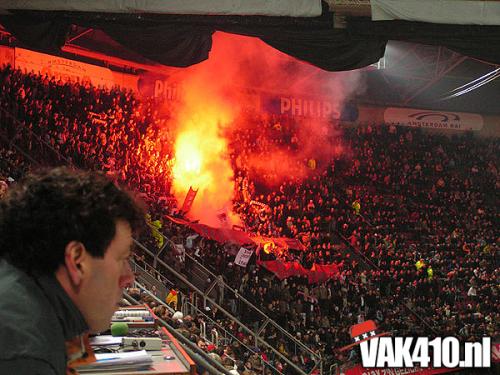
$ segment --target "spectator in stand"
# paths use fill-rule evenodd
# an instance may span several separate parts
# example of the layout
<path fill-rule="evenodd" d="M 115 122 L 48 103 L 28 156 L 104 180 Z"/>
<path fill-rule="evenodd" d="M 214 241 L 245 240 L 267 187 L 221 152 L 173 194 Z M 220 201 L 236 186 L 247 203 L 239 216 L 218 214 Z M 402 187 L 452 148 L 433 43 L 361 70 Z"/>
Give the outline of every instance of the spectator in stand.
<path fill-rule="evenodd" d="M 6 181 L 0 179 L 0 199 L 2 199 L 7 193 L 8 189 L 8 185 Z"/>

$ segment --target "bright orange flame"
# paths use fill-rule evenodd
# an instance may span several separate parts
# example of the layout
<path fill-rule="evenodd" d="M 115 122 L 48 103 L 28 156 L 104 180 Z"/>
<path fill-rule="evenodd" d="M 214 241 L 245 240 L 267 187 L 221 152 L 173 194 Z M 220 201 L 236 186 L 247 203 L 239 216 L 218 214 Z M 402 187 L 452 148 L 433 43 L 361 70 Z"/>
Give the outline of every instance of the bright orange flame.
<path fill-rule="evenodd" d="M 198 125 L 195 125 L 193 120 L 189 121 L 185 130 L 180 132 L 177 137 L 175 145 L 175 159 L 173 168 L 174 184 L 175 191 L 186 192 L 191 185 L 193 189 L 210 190 L 217 181 L 215 166 L 220 163 L 225 155 L 226 148 L 226 144 L 225 140 L 217 135 L 217 124 L 209 119 Z"/>
<path fill-rule="evenodd" d="M 275 248 L 275 246 L 273 242 L 266 242 L 263 247 L 263 249 L 266 254 L 270 254 Z"/>
<path fill-rule="evenodd" d="M 178 129 L 174 149 L 175 155 L 173 163 L 173 190 L 180 206 L 181 205 L 190 186 L 198 192 L 189 215 L 208 224 L 218 226 L 222 224 L 218 218 L 222 211 L 227 215 L 231 209 L 231 203 L 233 196 L 233 172 L 228 158 L 227 143 L 225 138 L 221 134 L 222 128 L 231 121 L 233 116 L 230 110 L 221 103 L 209 103 L 201 98 L 199 90 L 186 93 L 184 107 L 178 118 Z"/>
<path fill-rule="evenodd" d="M 190 132 L 186 132 L 178 136 L 175 148 L 176 148 L 176 162 L 173 168 L 173 174 L 176 181 L 180 186 L 185 186 L 191 181 L 195 189 L 201 183 L 197 181 L 199 177 L 202 165 L 202 156 L 198 148 L 193 139 L 194 138 Z"/>

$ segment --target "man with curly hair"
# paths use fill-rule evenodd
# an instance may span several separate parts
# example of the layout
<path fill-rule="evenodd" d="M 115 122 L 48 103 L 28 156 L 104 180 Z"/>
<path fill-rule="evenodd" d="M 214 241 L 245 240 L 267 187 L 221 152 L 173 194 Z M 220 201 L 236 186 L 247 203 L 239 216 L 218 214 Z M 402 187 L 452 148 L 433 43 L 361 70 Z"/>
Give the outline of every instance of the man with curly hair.
<path fill-rule="evenodd" d="M 122 296 L 122 289 L 133 282 L 134 278 L 129 263 L 133 241 L 132 236 L 142 225 L 143 211 L 129 194 L 99 173 L 76 171 L 65 168 L 58 168 L 29 176 L 24 182 L 12 187 L 0 202 L 0 374 L 29 374 L 52 375 L 67 374 L 69 361 L 74 359 L 68 350 L 70 342 L 82 342 L 83 333 L 106 330 Z"/>

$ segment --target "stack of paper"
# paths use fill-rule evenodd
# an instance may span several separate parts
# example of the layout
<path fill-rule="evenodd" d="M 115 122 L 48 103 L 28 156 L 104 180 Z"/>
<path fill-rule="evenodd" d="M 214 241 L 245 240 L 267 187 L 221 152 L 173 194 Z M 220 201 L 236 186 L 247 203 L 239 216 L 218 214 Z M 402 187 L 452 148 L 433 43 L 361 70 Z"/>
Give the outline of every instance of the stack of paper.
<path fill-rule="evenodd" d="M 96 362 L 78 367 L 75 369 L 80 373 L 104 371 L 148 370 L 153 361 L 151 356 L 144 350 L 132 352 L 116 353 L 95 354 Z"/>
<path fill-rule="evenodd" d="M 121 345 L 124 338 L 120 337 L 116 337 L 109 335 L 98 335 L 100 336 L 91 337 L 89 341 L 91 346 L 114 346 Z"/>

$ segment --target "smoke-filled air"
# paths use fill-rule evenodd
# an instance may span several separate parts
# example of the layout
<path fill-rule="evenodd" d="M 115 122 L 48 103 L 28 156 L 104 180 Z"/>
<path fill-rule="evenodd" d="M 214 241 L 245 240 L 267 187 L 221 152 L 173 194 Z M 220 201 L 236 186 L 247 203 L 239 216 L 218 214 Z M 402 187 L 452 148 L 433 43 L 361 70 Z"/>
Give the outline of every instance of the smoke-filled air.
<path fill-rule="evenodd" d="M 217 32 L 214 36 L 212 50 L 208 60 L 194 66 L 176 71 L 174 77 L 179 86 L 180 99 L 171 112 L 170 124 L 174 123 L 174 153 L 172 161 L 173 191 L 180 207 L 190 187 L 198 192 L 188 216 L 214 226 L 236 224 L 240 221 L 232 211 L 236 177 L 245 173 L 260 185 L 275 190 L 283 182 L 292 178 L 295 183 L 321 172 L 331 158 L 346 151 L 336 127 L 341 109 L 348 96 L 360 87 L 356 73 L 336 73 L 326 72 L 290 57 L 272 48 L 258 39 Z"/>

